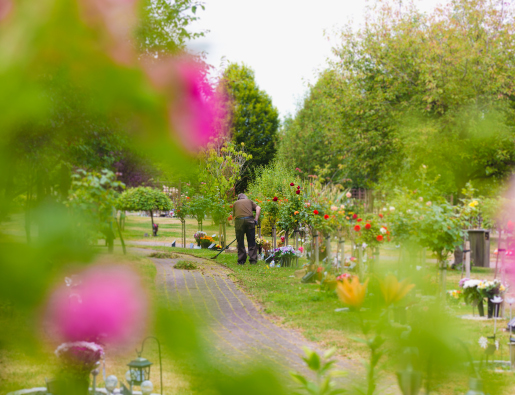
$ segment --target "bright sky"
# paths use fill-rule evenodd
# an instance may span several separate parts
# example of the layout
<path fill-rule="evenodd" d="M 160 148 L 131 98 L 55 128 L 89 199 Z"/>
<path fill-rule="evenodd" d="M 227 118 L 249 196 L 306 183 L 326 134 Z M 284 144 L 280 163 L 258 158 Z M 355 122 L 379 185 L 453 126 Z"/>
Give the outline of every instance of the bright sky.
<path fill-rule="evenodd" d="M 331 42 L 324 35 L 324 30 L 330 33 L 350 20 L 357 26 L 362 21 L 365 7 L 365 0 L 321 0 L 315 1 L 295 0 L 206 0 L 206 11 L 199 10 L 200 22 L 194 26 L 195 30 L 210 30 L 205 38 L 197 40 L 191 45 L 191 50 L 204 51 L 208 54 L 206 61 L 219 69 L 223 58 L 230 62 L 244 63 L 253 69 L 259 87 L 267 92 L 283 117 L 289 113 L 293 114 L 306 91 L 306 81 L 315 82 L 316 70 L 323 69 L 327 59 L 331 56 Z M 419 0 L 421 9 L 428 12 L 436 5 L 446 1 L 438 0 Z"/>

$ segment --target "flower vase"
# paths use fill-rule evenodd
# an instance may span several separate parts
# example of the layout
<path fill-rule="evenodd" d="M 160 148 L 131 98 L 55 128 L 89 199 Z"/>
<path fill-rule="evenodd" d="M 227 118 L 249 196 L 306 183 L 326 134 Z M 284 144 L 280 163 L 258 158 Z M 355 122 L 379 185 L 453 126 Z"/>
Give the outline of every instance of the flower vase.
<path fill-rule="evenodd" d="M 483 301 L 482 299 L 478 301 L 477 304 L 478 309 L 478 313 L 480 317 L 484 317 L 484 310 Z"/>
<path fill-rule="evenodd" d="M 197 246 L 201 246 L 200 240 L 197 240 Z"/>
<path fill-rule="evenodd" d="M 496 304 L 490 301 L 492 300 L 488 299 L 488 318 L 493 318 L 494 316 L 499 317 L 499 308 L 496 309 Z"/>

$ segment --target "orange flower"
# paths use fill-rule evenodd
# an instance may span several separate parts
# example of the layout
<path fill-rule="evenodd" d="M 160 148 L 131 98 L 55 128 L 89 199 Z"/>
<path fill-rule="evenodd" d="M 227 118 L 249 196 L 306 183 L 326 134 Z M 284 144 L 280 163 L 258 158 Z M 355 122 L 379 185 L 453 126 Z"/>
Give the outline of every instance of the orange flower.
<path fill-rule="evenodd" d="M 397 279 L 394 275 L 388 275 L 382 283 L 381 281 L 380 288 L 384 298 L 387 305 L 398 302 L 399 301 L 406 296 L 406 295 L 411 289 L 416 286 L 413 284 L 409 284 L 407 279 L 400 282 Z"/>
<path fill-rule="evenodd" d="M 368 279 L 361 285 L 357 277 L 352 277 L 352 279 L 345 278 L 342 282 L 338 282 L 337 287 L 337 293 L 339 298 L 343 303 L 356 310 L 360 310 L 363 304 L 365 297 L 368 283 Z"/>
<path fill-rule="evenodd" d="M 299 214 L 299 211 L 295 211 L 294 214 L 295 215 Z"/>

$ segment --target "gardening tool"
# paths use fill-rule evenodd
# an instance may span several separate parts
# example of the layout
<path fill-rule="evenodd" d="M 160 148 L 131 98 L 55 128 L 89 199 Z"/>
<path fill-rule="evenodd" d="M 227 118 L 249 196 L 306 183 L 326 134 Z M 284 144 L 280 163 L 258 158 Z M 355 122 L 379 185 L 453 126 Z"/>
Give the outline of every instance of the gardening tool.
<path fill-rule="evenodd" d="M 236 241 L 237 240 L 236 237 L 233 241 L 226 246 L 215 256 L 210 259 L 215 259 L 223 252 L 227 249 L 228 249 L 230 245 Z"/>

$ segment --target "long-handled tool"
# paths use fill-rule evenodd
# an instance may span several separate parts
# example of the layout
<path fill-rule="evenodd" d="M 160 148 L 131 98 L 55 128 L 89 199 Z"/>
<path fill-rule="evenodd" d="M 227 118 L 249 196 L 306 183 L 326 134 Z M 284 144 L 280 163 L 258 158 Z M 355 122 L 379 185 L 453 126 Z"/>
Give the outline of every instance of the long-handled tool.
<path fill-rule="evenodd" d="M 235 239 L 225 247 L 215 256 L 210 259 L 215 259 L 223 252 L 227 249 L 228 249 L 230 245 L 236 241 L 238 239 Z"/>

